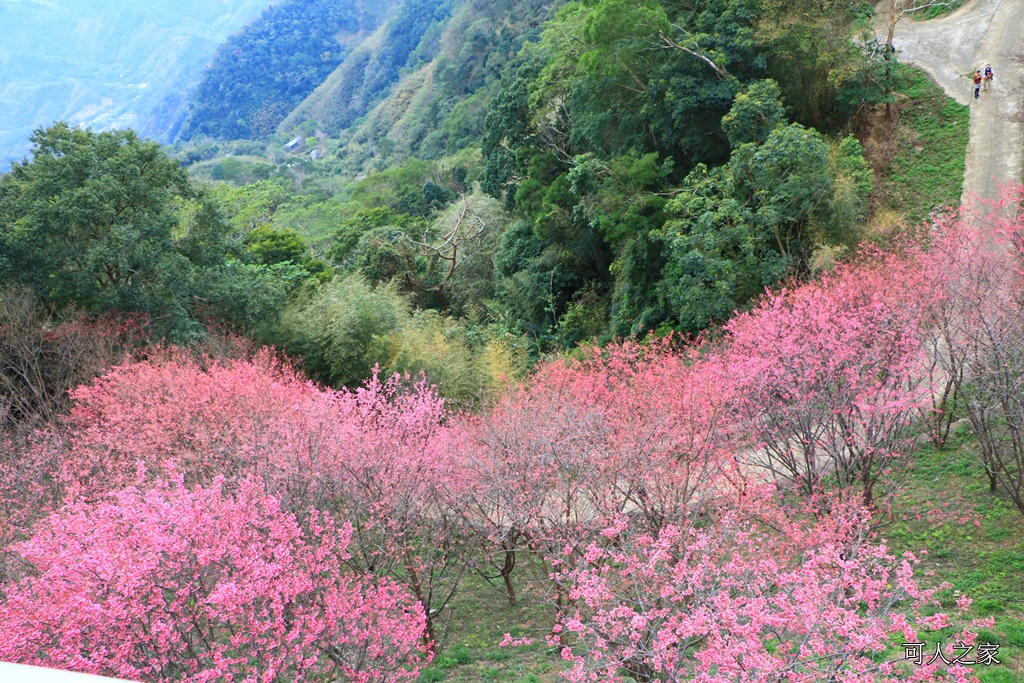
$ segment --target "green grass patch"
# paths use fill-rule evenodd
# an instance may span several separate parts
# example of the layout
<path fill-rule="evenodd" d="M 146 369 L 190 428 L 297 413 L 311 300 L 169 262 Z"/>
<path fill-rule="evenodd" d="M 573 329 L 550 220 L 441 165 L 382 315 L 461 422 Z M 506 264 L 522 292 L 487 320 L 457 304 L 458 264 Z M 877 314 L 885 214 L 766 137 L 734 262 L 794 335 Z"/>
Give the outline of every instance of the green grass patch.
<path fill-rule="evenodd" d="M 949 582 L 952 588 L 939 594 L 944 608 L 952 608 L 957 597 L 964 594 L 973 599 L 968 618 L 994 618 L 994 627 L 981 629 L 978 641 L 999 644 L 1000 666 L 975 667 L 975 672 L 984 683 L 1024 682 L 1024 519 L 1003 494 L 989 492 L 983 469 L 974 452 L 976 444 L 966 432 L 957 436 L 947 448 L 924 447 L 914 454 L 908 481 L 895 506 L 894 523 L 883 531 L 893 552 L 913 551 L 922 561 L 916 573 L 922 583 L 933 585 Z M 944 637 L 941 633 L 930 634 L 933 640 Z"/>
<path fill-rule="evenodd" d="M 951 2 L 928 7 L 918 12 L 912 13 L 912 18 L 916 20 L 924 20 L 933 19 L 953 12 L 960 8 L 963 4 L 963 0 L 952 0 Z"/>
<path fill-rule="evenodd" d="M 517 605 L 510 605 L 500 590 L 478 577 L 469 577 L 437 624 L 439 647 L 432 663 L 421 671 L 418 683 L 435 683 L 440 681 L 460 683 L 501 681 L 511 683 L 556 683 L 564 665 L 558 652 L 548 646 L 544 639 L 553 624 L 554 610 L 531 591 L 527 584 L 528 560 L 523 558 L 515 579 L 522 598 Z M 515 638 L 531 637 L 535 640 L 532 645 L 513 648 L 499 646 L 507 632 Z"/>
<path fill-rule="evenodd" d="M 899 65 L 894 124 L 877 115 L 871 135 L 877 138 L 873 163 L 876 173 L 875 211 L 894 212 L 909 223 L 919 223 L 934 211 L 958 206 L 962 192 L 966 151 L 969 135 L 969 109 L 950 98 L 921 70 L 905 65 Z"/>

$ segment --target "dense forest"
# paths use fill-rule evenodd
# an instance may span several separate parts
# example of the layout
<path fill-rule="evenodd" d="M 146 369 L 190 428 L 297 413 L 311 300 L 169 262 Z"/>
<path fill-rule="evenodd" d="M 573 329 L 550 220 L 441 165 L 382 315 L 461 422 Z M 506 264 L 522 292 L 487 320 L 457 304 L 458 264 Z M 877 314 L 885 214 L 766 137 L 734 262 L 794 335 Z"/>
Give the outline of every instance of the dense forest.
<path fill-rule="evenodd" d="M 333 386 L 359 386 L 376 364 L 389 371 L 424 372 L 450 399 L 475 404 L 503 373 L 517 378 L 541 355 L 589 343 L 679 333 L 692 336 L 721 324 L 778 284 L 818 273 L 855 251 L 875 214 L 884 213 L 891 159 L 864 151 L 870 112 L 890 107 L 915 78 L 865 32 L 872 12 L 859 2 L 802 3 L 720 0 L 695 5 L 607 0 L 550 6 L 534 2 L 409 3 L 388 8 L 293 2 L 276 6 L 222 49 L 195 95 L 232 110 L 195 109 L 211 127 L 202 141 L 179 144 L 171 154 L 188 166 L 189 176 L 169 169 L 173 162 L 138 140 L 57 128 L 38 133 L 34 158 L 5 177 L 7 214 L 46 227 L 57 197 L 86 196 L 95 216 L 124 216 L 125 197 L 90 196 L 93 185 L 74 186 L 98 150 L 122 148 L 97 174 L 121 182 L 138 155 L 167 166 L 166 177 L 141 176 L 132 191 L 157 202 L 144 215 L 161 237 L 142 251 L 135 237 L 141 218 L 128 217 L 125 229 L 90 234 L 99 256 L 62 235 L 59 250 L 28 248 L 20 232 L 2 266 L 11 278 L 31 286 L 51 310 L 138 311 L 150 316 L 156 335 L 179 342 L 197 338 L 212 323 L 286 350 L 316 378 Z M 308 53 L 293 48 L 318 30 L 320 54 L 341 26 L 377 35 L 354 49 L 359 66 L 337 53 L 296 80 L 294 65 Z M 323 82 L 268 138 L 241 140 L 244 102 L 294 106 L 303 91 Z M 955 185 L 927 191 L 907 217 L 941 206 L 957 196 Z M 938 117 L 955 128 L 958 114 L 945 110 Z"/>
<path fill-rule="evenodd" d="M 329 0 L 290 0 L 267 8 L 258 20 L 221 46 L 194 92 L 188 117 L 178 135 L 185 139 L 206 136 L 222 139 L 261 138 L 271 133 L 290 111 L 322 82 L 346 57 L 353 44 L 388 18 L 389 2 L 354 2 L 340 3 Z"/>
<path fill-rule="evenodd" d="M 851 39 L 872 14 L 861 2 L 775 3 L 724 0 L 687 6 L 607 0 L 547 8 L 534 2 L 464 3 L 431 14 L 420 4 L 416 21 L 405 7 L 384 30 L 386 38 L 338 71 L 284 123 L 293 127 L 259 148 L 220 144 L 245 156 L 261 149 L 280 163 L 231 156 L 193 166 L 195 176 L 233 181 L 215 188 L 230 214 L 242 206 L 250 226 L 264 223 L 295 231 L 342 274 L 357 274 L 373 287 L 384 284 L 418 311 L 434 311 L 462 323 L 495 327 L 529 339 L 535 351 L 569 348 L 583 340 L 641 337 L 653 331 L 694 334 L 722 322 L 769 287 L 828 265 L 864 239 L 874 174 L 855 133 L 865 112 L 892 101 L 900 78 L 899 65 L 870 40 L 860 46 Z M 384 99 L 375 64 L 399 64 L 398 50 L 418 59 Z M 280 144 L 294 132 L 304 137 L 304 156 L 291 155 Z M 210 144 L 181 152 L 194 161 L 221 148 Z M 308 361 L 311 347 L 292 339 Z M 407 50 L 427 24 L 419 47 Z"/>
<path fill-rule="evenodd" d="M 97 132 L 55 123 L 32 136 L 33 154 L 0 177 L 0 629 L 0 659 L 149 681 L 608 681 L 612 683 L 795 681 L 999 683 L 1017 679 L 1021 664 L 1019 513 L 1023 512 L 1024 250 L 1024 187 L 1009 188 L 985 217 L 959 213 L 969 113 L 875 37 L 873 8 L 855 0 L 444 0 L 368 3 L 285 0 L 223 46 L 199 85 L 183 138 L 166 148 L 126 130 Z M 901 648 L 921 640 L 949 657 L 915 665 Z M 975 661 L 953 660 L 955 644 L 978 646 Z M 1009 664 L 993 663 L 997 640 Z"/>

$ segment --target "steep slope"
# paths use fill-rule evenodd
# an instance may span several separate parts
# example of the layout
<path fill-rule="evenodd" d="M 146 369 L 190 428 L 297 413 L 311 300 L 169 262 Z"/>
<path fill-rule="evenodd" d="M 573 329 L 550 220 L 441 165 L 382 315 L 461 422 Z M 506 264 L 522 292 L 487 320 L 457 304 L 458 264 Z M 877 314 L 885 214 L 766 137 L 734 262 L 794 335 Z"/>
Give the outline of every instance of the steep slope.
<path fill-rule="evenodd" d="M 487 102 L 504 66 L 517 54 L 524 43 L 537 35 L 542 24 L 561 3 L 541 0 L 459 0 L 453 5 L 445 0 L 410 2 L 388 24 L 351 53 L 346 61 L 280 125 L 279 131 L 287 133 L 306 120 L 315 120 L 324 131 L 348 140 L 346 154 L 351 165 L 358 166 L 376 156 L 437 158 L 481 139 Z"/>
<path fill-rule="evenodd" d="M 365 0 L 286 0 L 280 4 L 269 8 L 253 24 L 221 46 L 193 95 L 188 119 L 182 128 L 181 137 L 187 139 L 204 136 L 220 139 L 260 139 L 272 132 L 285 116 L 324 80 L 348 55 L 352 48 L 360 43 L 393 13 L 395 2 L 391 0 L 372 2 Z"/>
<path fill-rule="evenodd" d="M 437 52 L 425 44 L 421 49 L 421 43 L 436 42 L 440 27 L 451 14 L 453 0 L 406 0 L 391 20 L 350 54 L 321 86 L 287 118 L 282 126 L 289 128 L 306 119 L 314 119 L 331 134 L 338 134 L 366 113 L 370 105 L 377 100 L 399 79 L 401 70 L 410 66 L 412 62 L 432 58 L 432 54 L 423 55 L 424 51 Z"/>
<path fill-rule="evenodd" d="M 60 120 L 97 127 L 130 126 L 147 135 L 166 141 L 174 135 L 183 115 L 185 97 L 218 45 L 266 7 L 272 0 L 225 0 L 214 3 L 198 0 L 53 0 L 46 2 L 0 1 L 0 168 L 28 153 L 31 129 Z"/>

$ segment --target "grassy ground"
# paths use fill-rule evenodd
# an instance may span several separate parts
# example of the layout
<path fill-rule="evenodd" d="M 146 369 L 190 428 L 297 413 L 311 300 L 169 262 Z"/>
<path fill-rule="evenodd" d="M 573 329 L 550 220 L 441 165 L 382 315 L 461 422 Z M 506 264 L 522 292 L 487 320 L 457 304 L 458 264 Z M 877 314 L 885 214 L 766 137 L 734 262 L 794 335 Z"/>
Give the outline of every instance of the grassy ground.
<path fill-rule="evenodd" d="M 890 121 L 883 107 L 866 117 L 859 134 L 875 173 L 875 190 L 872 197 L 871 208 L 874 226 L 884 228 L 903 222 L 917 223 L 927 218 L 930 213 L 948 206 L 958 206 L 962 191 L 966 148 L 968 143 L 969 109 L 951 99 L 919 69 L 903 65 L 899 68 L 898 87 Z"/>
<path fill-rule="evenodd" d="M 443 681 L 462 682 L 555 683 L 563 665 L 557 649 L 549 647 L 544 640 L 553 623 L 554 610 L 527 589 L 517 605 L 510 605 L 503 593 L 481 578 L 470 577 L 440 621 L 438 637 L 443 647 L 430 666 L 423 670 L 419 678 L 420 683 Z M 507 632 L 515 638 L 534 638 L 533 645 L 512 648 L 499 646 Z M 518 585 L 517 590 L 523 592 L 526 586 Z"/>
<path fill-rule="evenodd" d="M 926 444 L 912 455 L 906 483 L 894 507 L 894 520 L 880 531 L 895 556 L 909 550 L 922 559 L 916 574 L 923 585 L 953 584 L 940 594 L 944 609 L 954 609 L 957 597 L 964 593 L 973 599 L 968 618 L 993 617 L 995 627 L 980 629 L 979 642 L 998 644 L 999 665 L 974 667 L 981 683 L 1024 683 L 1024 518 L 1003 494 L 990 494 L 984 473 L 974 453 L 975 443 L 965 426 L 951 438 L 947 448 L 938 449 Z M 520 585 L 524 597 L 517 606 L 510 605 L 500 591 L 478 578 L 471 578 L 439 621 L 440 650 L 433 663 L 422 672 L 419 682 L 485 683 L 495 681 L 515 683 L 555 683 L 563 666 L 557 651 L 543 641 L 551 625 L 553 609 Z M 534 637 L 534 645 L 512 649 L 498 646 L 507 632 L 516 638 Z M 951 642 L 955 636 L 953 627 L 925 635 L 925 643 Z M 893 643 L 886 659 L 902 659 L 902 643 Z"/>
<path fill-rule="evenodd" d="M 945 448 L 924 447 L 915 454 L 908 481 L 896 509 L 897 523 L 883 532 L 894 551 L 926 551 L 918 571 L 923 581 L 952 584 L 952 589 L 943 593 L 944 604 L 953 605 L 958 594 L 966 594 L 974 600 L 969 612 L 969 617 L 991 617 L 995 619 L 995 628 L 981 630 L 979 640 L 999 644 L 1001 666 L 977 667 L 976 672 L 983 683 L 1007 683 L 1024 680 L 1024 518 L 1005 495 L 989 493 L 983 469 L 974 454 L 975 444 L 962 427 L 962 433 Z M 951 630 L 942 636 L 952 637 Z"/>
<path fill-rule="evenodd" d="M 963 0 L 952 0 L 949 2 L 943 3 L 932 6 L 911 15 L 915 20 L 923 20 L 932 19 L 952 12 L 960 8 L 963 4 Z"/>

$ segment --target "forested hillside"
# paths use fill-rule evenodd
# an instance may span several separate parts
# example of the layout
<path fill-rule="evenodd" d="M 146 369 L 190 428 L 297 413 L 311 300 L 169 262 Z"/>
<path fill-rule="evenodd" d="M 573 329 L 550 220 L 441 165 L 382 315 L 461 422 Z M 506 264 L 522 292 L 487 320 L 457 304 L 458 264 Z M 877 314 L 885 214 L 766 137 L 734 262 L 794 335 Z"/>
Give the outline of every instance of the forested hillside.
<path fill-rule="evenodd" d="M 178 144 L 174 154 L 189 167 L 190 186 L 177 184 L 165 212 L 181 214 L 160 250 L 170 249 L 202 219 L 219 255 L 185 277 L 172 276 L 153 251 L 152 274 L 87 294 L 66 266 L 36 286 L 50 306 L 145 311 L 169 339 L 192 339 L 211 321 L 288 351 L 314 378 L 334 386 L 359 386 L 376 364 L 390 371 L 424 372 L 450 399 L 475 406 L 502 376 L 520 377 L 538 357 L 587 342 L 712 331 L 769 289 L 826 271 L 868 239 L 882 239 L 903 218 L 918 220 L 958 196 L 964 139 L 963 109 L 927 95 L 927 87 L 867 32 L 872 12 L 853 0 L 830 3 L 715 0 L 697 5 L 611 0 L 551 4 L 535 1 L 337 4 L 294 0 L 276 6 L 223 47 L 199 86 L 189 128 L 198 138 Z M 6 270 L 26 282 L 60 259 L 30 250 L 22 235 L 11 240 Z M 12 187 L 45 187 L 30 164 L 11 174 Z M 47 141 L 39 151 L 46 166 L 72 162 Z M 943 176 L 906 172 L 941 156 Z M 11 192 L 11 216 L 39 206 Z M 77 133 L 63 129 L 39 134 L 75 146 Z M 120 260 L 101 237 L 103 263 Z M 151 292 L 141 282 L 164 283 Z"/>
<path fill-rule="evenodd" d="M 519 0 L 502 2 L 465 1 L 438 7 L 446 10 L 441 23 L 432 24 L 415 45 L 410 39 L 409 28 L 423 25 L 422 21 L 403 21 L 400 16 L 383 32 L 352 57 L 283 123 L 285 132 L 306 120 L 317 121 L 326 132 L 349 140 L 347 164 L 373 167 L 373 157 L 380 155 L 401 159 L 413 156 L 434 159 L 478 143 L 483 131 L 484 110 L 504 67 L 528 41 L 535 38 L 551 9 L 552 3 Z M 374 65 L 384 60 L 404 68 L 406 76 L 392 89 L 398 75 L 397 67 L 389 81 L 374 77 Z M 405 56 L 394 52 L 401 44 L 413 49 Z M 424 12 L 417 4 L 416 13 Z"/>
<path fill-rule="evenodd" d="M 288 0 L 265 10 L 258 20 L 221 46 L 194 93 L 188 117 L 180 133 L 183 140 L 205 135 L 221 139 L 261 138 L 273 131 L 283 118 L 347 57 L 352 48 L 390 16 L 393 3 L 355 1 L 342 3 L 331 0 Z"/>
<path fill-rule="evenodd" d="M 699 333 L 786 279 L 806 276 L 856 248 L 879 206 L 890 158 L 866 158 L 860 141 L 876 107 L 891 106 L 909 75 L 865 33 L 872 11 L 858 2 L 776 4 L 749 0 L 718 0 L 693 6 L 619 0 L 564 4 L 527 1 L 464 2 L 404 5 L 282 122 L 278 134 L 262 142 L 209 142 L 180 148 L 198 177 L 232 181 L 217 188 L 230 212 L 244 204 L 250 227 L 267 224 L 302 234 L 320 257 L 374 285 L 388 283 L 411 306 L 532 338 L 535 349 L 570 348 L 581 340 L 644 336 L 651 331 Z M 445 220 L 489 211 L 480 231 L 451 234 Z M 933 192 L 922 200 L 940 206 L 946 197 Z"/>
<path fill-rule="evenodd" d="M 452 9 L 452 0 L 429 0 L 422 2 L 405 2 L 378 35 L 374 36 L 350 55 L 331 77 L 298 111 L 308 111 L 330 132 L 337 134 L 349 127 L 360 117 L 398 81 L 402 70 L 413 69 L 433 58 L 436 53 L 441 24 L 449 17 Z M 298 117 L 294 114 L 290 117 L 293 121 Z"/>

